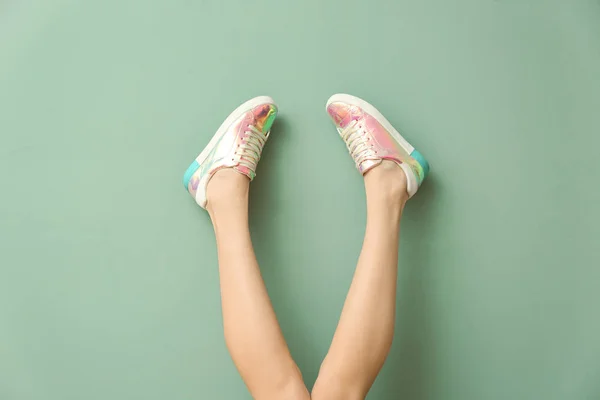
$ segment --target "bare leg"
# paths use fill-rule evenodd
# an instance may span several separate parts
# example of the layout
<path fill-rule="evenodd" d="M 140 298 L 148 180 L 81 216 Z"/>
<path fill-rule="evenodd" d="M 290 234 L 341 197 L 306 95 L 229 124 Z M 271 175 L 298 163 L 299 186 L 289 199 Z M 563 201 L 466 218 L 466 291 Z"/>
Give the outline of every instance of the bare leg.
<path fill-rule="evenodd" d="M 354 276 L 330 349 L 323 363 L 312 393 L 313 400 L 345 400 L 364 399 L 384 363 L 392 343 L 395 315 L 399 230 L 399 225 L 404 205 L 408 197 L 406 190 L 406 177 L 400 168 L 393 162 L 385 161 L 381 165 L 368 172 L 364 178 L 367 197 L 367 226 L 363 245 Z"/>
<path fill-rule="evenodd" d="M 301 374 L 291 356 L 282 334 L 261 276 L 252 245 L 248 225 L 248 198 L 249 182 L 248 178 L 230 169 L 226 169 L 217 172 L 210 181 L 207 192 L 208 196 L 207 209 L 213 223 L 217 241 L 225 340 L 233 360 L 236 366 L 253 397 L 259 400 L 305 400 L 311 399 L 302 379 Z"/>

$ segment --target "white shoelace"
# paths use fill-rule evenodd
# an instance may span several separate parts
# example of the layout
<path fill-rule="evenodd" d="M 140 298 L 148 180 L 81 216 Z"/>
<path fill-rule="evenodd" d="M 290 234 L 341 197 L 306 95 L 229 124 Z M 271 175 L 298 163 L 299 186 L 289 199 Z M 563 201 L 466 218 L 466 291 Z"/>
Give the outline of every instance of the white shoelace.
<path fill-rule="evenodd" d="M 349 152 L 355 161 L 356 165 L 358 166 L 363 162 L 367 160 L 378 160 L 377 152 L 371 142 L 371 137 L 367 134 L 362 125 L 359 121 L 354 120 L 349 123 L 347 127 L 343 129 L 339 129 L 339 133 L 346 144 Z"/>
<path fill-rule="evenodd" d="M 254 172 L 256 169 L 257 164 L 260 159 L 262 151 L 268 137 L 269 133 L 265 134 L 263 133 L 253 125 L 249 125 L 241 144 L 237 147 L 236 154 L 238 155 L 239 163 L 247 167 Z"/>

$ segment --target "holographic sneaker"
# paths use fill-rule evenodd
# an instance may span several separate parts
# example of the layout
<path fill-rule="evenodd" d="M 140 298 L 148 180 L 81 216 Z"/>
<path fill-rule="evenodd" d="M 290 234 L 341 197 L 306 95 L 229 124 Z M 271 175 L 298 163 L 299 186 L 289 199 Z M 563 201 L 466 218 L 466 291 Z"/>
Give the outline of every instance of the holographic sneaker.
<path fill-rule="evenodd" d="M 429 171 L 429 165 L 422 155 L 402 137 L 376 108 L 362 99 L 346 94 L 335 94 L 328 100 L 326 110 L 333 120 L 340 135 L 347 145 L 348 150 L 355 162 L 357 168 L 363 175 L 371 169 L 378 165 L 384 160 L 391 160 L 397 163 L 407 176 L 407 191 L 410 198 L 416 193 Z"/>
<path fill-rule="evenodd" d="M 250 100 L 240 106 L 230 114 L 217 131 L 209 143 L 185 172 L 183 180 L 184 185 L 200 206 L 206 208 L 206 190 L 208 183 L 215 172 L 223 168 L 231 168 L 253 180 L 255 176 L 255 170 L 265 144 L 269 136 L 270 130 L 277 114 L 277 107 L 271 97 L 261 96 Z"/>

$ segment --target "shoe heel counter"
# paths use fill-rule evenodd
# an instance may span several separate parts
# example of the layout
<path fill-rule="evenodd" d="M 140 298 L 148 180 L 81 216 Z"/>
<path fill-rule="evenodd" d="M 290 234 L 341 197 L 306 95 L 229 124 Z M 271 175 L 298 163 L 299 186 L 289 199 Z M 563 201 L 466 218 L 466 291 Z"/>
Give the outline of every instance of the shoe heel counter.
<path fill-rule="evenodd" d="M 189 183 L 191 179 L 194 174 L 199 168 L 200 166 L 199 164 L 195 159 L 190 166 L 187 169 L 184 174 L 183 179 L 183 183 L 186 190 L 188 190 Z"/>
<path fill-rule="evenodd" d="M 421 185 L 429 173 L 429 164 L 423 155 L 414 149 L 410 155 L 417 163 L 416 168 L 417 175 L 419 180 L 419 187 Z"/>
<path fill-rule="evenodd" d="M 422 154 L 415 149 L 410 155 L 413 159 L 415 159 L 422 169 L 423 174 L 420 184 L 428 175 L 430 170 L 430 166 L 428 162 L 423 156 Z"/>

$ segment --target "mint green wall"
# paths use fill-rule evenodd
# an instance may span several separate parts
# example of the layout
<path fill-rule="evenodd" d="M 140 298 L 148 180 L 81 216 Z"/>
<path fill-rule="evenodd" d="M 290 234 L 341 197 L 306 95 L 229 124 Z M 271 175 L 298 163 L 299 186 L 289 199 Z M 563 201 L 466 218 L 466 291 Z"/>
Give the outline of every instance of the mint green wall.
<path fill-rule="evenodd" d="M 335 92 L 349 92 L 373 102 L 432 163 L 432 176 L 408 207 L 402 225 L 397 328 L 393 351 L 369 398 L 375 400 L 600 400 L 599 188 L 600 106 L 600 2 L 589 0 L 332 1 L 36 0 L 0 3 L 0 400 L 244 399 L 248 397 L 223 343 L 214 241 L 209 220 L 182 188 L 181 175 L 231 109 L 252 96 L 268 93 L 278 101 L 281 111 L 252 188 L 252 231 L 259 260 L 285 334 L 309 386 L 313 383 L 334 330 L 360 247 L 365 222 L 363 184 L 324 110 L 325 100 Z"/>

